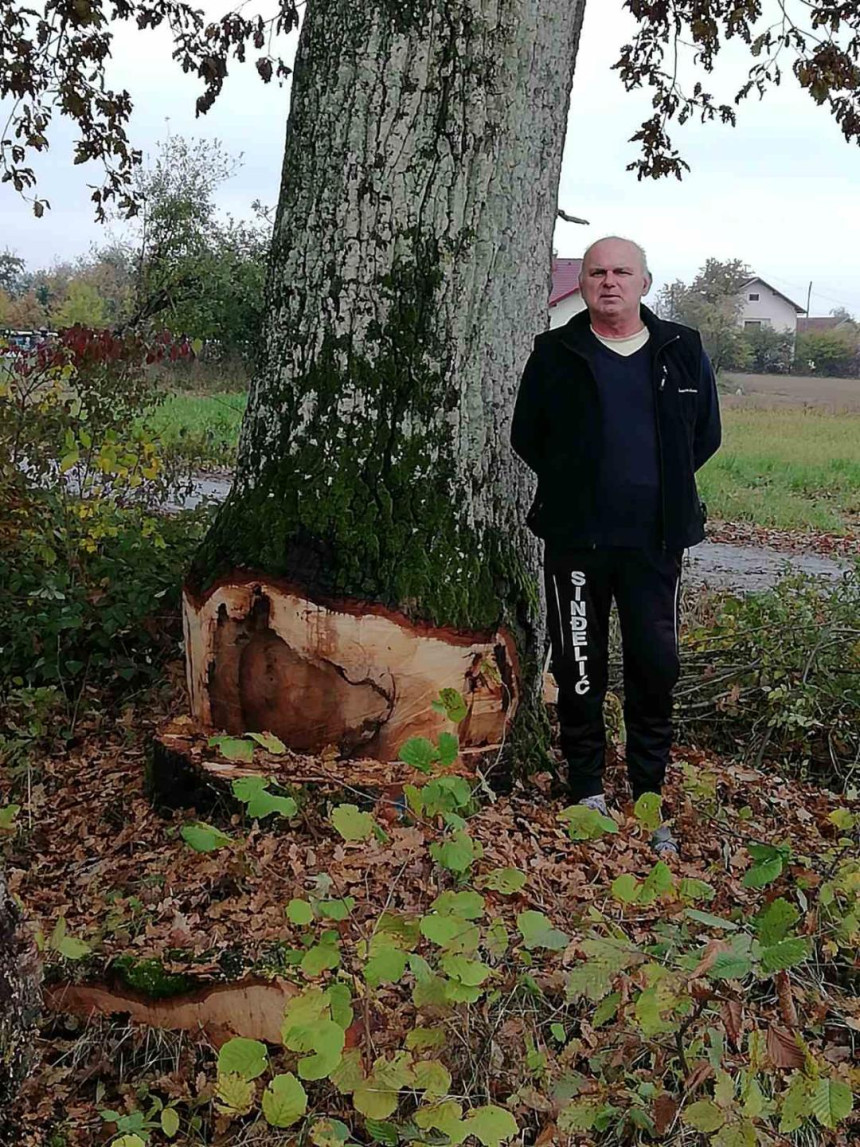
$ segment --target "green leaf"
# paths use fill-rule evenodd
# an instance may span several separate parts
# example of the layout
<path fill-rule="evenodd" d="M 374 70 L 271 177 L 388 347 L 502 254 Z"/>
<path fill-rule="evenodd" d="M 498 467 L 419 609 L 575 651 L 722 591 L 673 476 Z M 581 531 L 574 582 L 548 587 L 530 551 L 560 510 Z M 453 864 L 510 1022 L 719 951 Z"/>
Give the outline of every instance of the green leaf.
<path fill-rule="evenodd" d="M 725 1116 L 721 1109 L 711 1100 L 699 1100 L 686 1107 L 682 1114 L 683 1121 L 689 1126 L 703 1133 L 712 1133 L 719 1129 L 725 1121 Z"/>
<path fill-rule="evenodd" d="M 399 1091 L 392 1088 L 376 1086 L 372 1079 L 363 1082 L 353 1093 L 353 1103 L 356 1110 L 367 1118 L 378 1120 L 386 1119 L 395 1112 L 399 1101 Z"/>
<path fill-rule="evenodd" d="M 322 943 L 312 946 L 306 953 L 300 964 L 303 973 L 310 977 L 316 977 L 339 966 L 341 959 L 340 948 L 334 944 L 326 944 Z"/>
<path fill-rule="evenodd" d="M 550 1024 L 550 1030 L 552 1035 L 557 1042 L 563 1044 L 566 1042 L 566 1032 L 564 1026 L 558 1022 Z"/>
<path fill-rule="evenodd" d="M 556 951 L 564 949 L 569 942 L 569 937 L 563 932 L 555 928 L 544 914 L 534 911 L 527 911 L 517 915 L 517 928 L 522 936 L 526 948 L 530 950 L 541 948 Z"/>
<path fill-rule="evenodd" d="M 364 973 L 366 982 L 372 987 L 377 987 L 383 983 L 393 984 L 399 982 L 405 972 L 408 958 L 406 953 L 394 948 L 387 948 L 381 950 L 367 962 Z"/>
<path fill-rule="evenodd" d="M 355 1091 L 364 1081 L 364 1075 L 362 1067 L 361 1052 L 357 1047 L 345 1051 L 338 1066 L 329 1076 L 330 1080 L 341 1094 L 349 1094 Z"/>
<path fill-rule="evenodd" d="M 591 1102 L 579 1102 L 569 1104 L 563 1108 L 557 1121 L 558 1130 L 566 1135 L 593 1130 L 599 1109 L 598 1104 Z"/>
<path fill-rule="evenodd" d="M 424 1091 L 426 1100 L 441 1099 L 449 1093 L 452 1083 L 451 1075 L 447 1068 L 438 1060 L 422 1060 L 415 1063 L 413 1068 L 415 1089 Z"/>
<path fill-rule="evenodd" d="M 231 838 L 215 827 L 203 822 L 196 822 L 184 825 L 180 828 L 180 835 L 191 848 L 198 852 L 206 853 L 213 852 L 231 843 Z"/>
<path fill-rule="evenodd" d="M 294 817 L 299 809 L 293 798 L 276 796 L 267 791 L 268 782 L 264 777 L 252 776 L 235 779 L 232 783 L 232 790 L 235 798 L 247 805 L 248 815 L 254 819 L 261 819 L 273 813 L 277 813 L 287 818 Z"/>
<path fill-rule="evenodd" d="M 397 1126 L 392 1123 L 370 1119 L 366 1119 L 365 1124 L 365 1129 L 374 1141 L 382 1144 L 386 1147 L 396 1147 L 400 1142 L 400 1135 Z"/>
<path fill-rule="evenodd" d="M 432 707 L 435 711 L 445 713 L 448 720 L 455 724 L 459 724 L 466 717 L 468 710 L 466 702 L 462 695 L 458 690 L 451 688 L 445 688 L 440 691 L 439 699 L 432 702 Z"/>
<path fill-rule="evenodd" d="M 406 1048 L 410 1050 L 423 1050 L 433 1047 L 444 1046 L 446 1039 L 444 1030 L 437 1028 L 413 1028 L 406 1035 Z"/>
<path fill-rule="evenodd" d="M 470 1110 L 463 1121 L 468 1134 L 475 1136 L 485 1147 L 499 1147 L 518 1133 L 519 1128 L 514 1118 L 508 1110 L 495 1105 L 488 1105 Z"/>
<path fill-rule="evenodd" d="M 767 973 L 772 973 L 795 966 L 805 961 L 809 954 L 807 942 L 804 938 L 793 937 L 781 941 L 774 945 L 764 948 L 761 953 L 761 962 L 762 970 Z"/>
<path fill-rule="evenodd" d="M 225 736 L 214 736 L 209 739 L 209 747 L 218 749 L 222 756 L 231 761 L 249 763 L 253 761 L 254 743 L 244 738 Z"/>
<path fill-rule="evenodd" d="M 500 918 L 495 918 L 485 931 L 484 946 L 487 953 L 492 959 L 500 960 L 507 950 L 509 945 L 509 937 L 504 921 Z"/>
<path fill-rule="evenodd" d="M 596 840 L 606 834 L 618 834 L 619 826 L 613 819 L 603 815 L 596 810 L 577 804 L 564 809 L 559 815 L 559 819 L 567 823 L 569 836 L 572 841 L 579 841 Z"/>
<path fill-rule="evenodd" d="M 516 894 L 523 889 L 527 881 L 527 875 L 516 868 L 497 868 L 481 879 L 481 887 L 507 896 Z"/>
<path fill-rule="evenodd" d="M 249 1113 L 253 1105 L 254 1093 L 254 1087 L 252 1082 L 244 1079 L 237 1073 L 223 1074 L 219 1072 L 216 1082 L 215 1095 L 215 1102 L 216 1108 L 220 1113 L 232 1115 L 244 1115 Z"/>
<path fill-rule="evenodd" d="M 299 1060 L 297 1068 L 300 1077 L 311 1082 L 330 1077 L 340 1066 L 346 1037 L 344 1029 L 332 1020 L 326 1019 L 317 1023 L 308 1034 L 308 1042 L 315 1053 Z"/>
<path fill-rule="evenodd" d="M 354 1011 L 352 1007 L 352 994 L 350 988 L 347 984 L 337 982 L 330 985 L 325 992 L 326 999 L 328 1000 L 333 1022 L 345 1032 L 351 1026 L 354 1019 Z"/>
<path fill-rule="evenodd" d="M 649 832 L 653 832 L 662 824 L 662 802 L 659 794 L 652 792 L 647 792 L 640 795 L 634 806 L 634 815 L 641 826 Z"/>
<path fill-rule="evenodd" d="M 820 1078 L 810 1084 L 810 1105 L 812 1113 L 823 1126 L 833 1129 L 850 1114 L 853 1108 L 853 1099 L 851 1089 L 843 1082 L 830 1078 Z"/>
<path fill-rule="evenodd" d="M 780 1095 L 780 1112 L 781 1118 L 779 1128 L 781 1133 L 790 1133 L 799 1129 L 807 1117 L 811 1116 L 812 1110 L 810 1099 L 810 1089 L 812 1081 L 807 1079 L 802 1073 L 796 1072 L 791 1076 L 787 1089 Z"/>
<path fill-rule="evenodd" d="M 400 760 L 423 773 L 430 773 L 434 764 L 440 759 L 440 754 L 436 747 L 426 737 L 413 737 L 406 741 L 400 750 Z"/>
<path fill-rule="evenodd" d="M 783 870 L 783 858 L 778 856 L 764 861 L 753 866 L 745 873 L 742 883 L 745 888 L 761 888 L 776 880 L 781 874 Z"/>
<path fill-rule="evenodd" d="M 56 951 L 65 958 L 71 960 L 79 960 L 90 954 L 92 950 L 90 945 L 78 939 L 65 935 L 56 946 Z"/>
<path fill-rule="evenodd" d="M 166 1107 L 162 1110 L 160 1118 L 161 1128 L 164 1134 L 169 1138 L 173 1138 L 178 1132 L 180 1128 L 180 1118 L 175 1108 L 171 1107 Z"/>
<path fill-rule="evenodd" d="M 843 807 L 832 810 L 827 819 L 841 831 L 846 832 L 852 831 L 856 824 L 858 818 L 847 809 Z"/>
<path fill-rule="evenodd" d="M 274 755 L 284 755 L 287 751 L 287 746 L 278 737 L 271 733 L 267 732 L 262 733 L 252 732 L 245 735 L 258 744 L 266 751 Z"/>
<path fill-rule="evenodd" d="M 242 1079 L 248 1081 L 258 1078 L 268 1067 L 268 1054 L 265 1044 L 259 1041 L 240 1037 L 236 1037 L 226 1042 L 221 1048 L 218 1056 L 217 1067 L 219 1074 L 236 1074 Z"/>
<path fill-rule="evenodd" d="M 421 791 L 421 801 L 424 812 L 430 817 L 464 809 L 470 804 L 472 797 L 472 790 L 465 778 L 454 776 L 443 776 L 427 783 Z"/>
<path fill-rule="evenodd" d="M 459 754 L 459 740 L 454 734 L 447 732 L 442 732 L 438 738 L 438 743 L 439 761 L 440 765 L 446 768 L 454 764 Z"/>
<path fill-rule="evenodd" d="M 316 1147 L 342 1147 L 350 1138 L 350 1130 L 345 1124 L 338 1120 L 327 1118 L 314 1122 L 309 1134 L 310 1142 Z"/>
<path fill-rule="evenodd" d="M 469 890 L 459 892 L 447 891 L 443 893 L 434 900 L 431 906 L 433 910 L 441 915 L 455 916 L 467 920 L 480 919 L 485 913 L 485 900 L 479 893 Z"/>
<path fill-rule="evenodd" d="M 742 954 L 730 951 L 719 953 L 707 974 L 710 978 L 715 980 L 724 979 L 728 980 L 745 978 L 751 972 L 751 959 Z"/>
<path fill-rule="evenodd" d="M 592 1026 L 596 1028 L 599 1027 L 613 1019 L 616 1015 L 621 1002 L 621 992 L 613 992 L 601 1001 L 595 1011 L 592 1020 Z"/>
<path fill-rule="evenodd" d="M 14 831 L 16 827 L 15 822 L 17 816 L 20 811 L 21 806 L 16 804 L 9 804 L 0 808 L 0 831 L 5 832 Z"/>
<path fill-rule="evenodd" d="M 331 823 L 342 838 L 347 841 L 360 841 L 368 839 L 374 832 L 374 819 L 369 813 L 360 811 L 355 804 L 341 804 L 333 809 L 331 815 Z"/>
<path fill-rule="evenodd" d="M 762 944 L 768 946 L 775 944 L 782 940 L 800 918 L 800 912 L 793 905 L 783 898 L 777 898 L 768 905 L 752 922 L 757 935 Z"/>
<path fill-rule="evenodd" d="M 78 463 L 80 455 L 78 450 L 73 450 L 68 453 L 61 459 L 59 467 L 60 473 L 63 474 L 67 472 Z"/>
<path fill-rule="evenodd" d="M 135 1134 L 128 1134 L 120 1137 L 112 1142 L 111 1147 L 146 1147 L 145 1141 L 139 1136 Z"/>
<path fill-rule="evenodd" d="M 422 1130 L 436 1130 L 446 1136 L 452 1144 L 460 1144 L 468 1136 L 462 1117 L 462 1106 L 453 1099 L 431 1105 L 419 1108 L 414 1117 L 415 1124 Z"/>
<path fill-rule="evenodd" d="M 671 891 L 674 885 L 674 880 L 671 870 L 665 862 L 658 861 L 644 881 L 639 896 L 639 902 L 644 906 L 650 905 L 661 896 Z"/>
<path fill-rule="evenodd" d="M 441 969 L 450 977 L 469 987 L 477 987 L 484 983 L 491 973 L 491 969 L 479 960 L 471 960 L 462 955 L 456 954 L 443 955 L 439 962 Z"/>
<path fill-rule="evenodd" d="M 321 916 L 325 918 L 340 922 L 347 919 L 355 905 L 355 899 L 352 897 L 347 897 L 340 899 L 333 899 L 318 901 L 317 908 Z"/>
<path fill-rule="evenodd" d="M 291 923 L 300 926 L 305 926 L 311 924 L 314 918 L 314 914 L 311 904 L 306 900 L 297 898 L 293 898 L 286 907 L 286 914 Z"/>
<path fill-rule="evenodd" d="M 464 831 L 456 831 L 445 843 L 432 843 L 429 850 L 432 857 L 441 867 L 458 874 L 466 872 L 474 861 L 483 855 L 483 849 L 479 842 L 475 841 Z"/>
<path fill-rule="evenodd" d="M 729 931 L 735 931 L 739 928 L 736 923 L 700 910 L 692 909 L 687 909 L 685 913 L 687 917 L 705 925 L 711 927 Z"/>
<path fill-rule="evenodd" d="M 637 902 L 641 887 L 640 883 L 630 872 L 615 878 L 610 887 L 612 896 L 621 903 L 631 905 Z"/>
<path fill-rule="evenodd" d="M 711 884 L 696 878 L 685 877 L 679 881 L 678 892 L 680 897 L 684 902 L 711 901 L 716 895 L 716 891 Z"/>
<path fill-rule="evenodd" d="M 292 1073 L 278 1074 L 271 1081 L 262 1096 L 262 1110 L 265 1118 L 269 1125 L 280 1128 L 290 1127 L 306 1114 L 307 1108 L 307 1095 L 301 1082 Z"/>

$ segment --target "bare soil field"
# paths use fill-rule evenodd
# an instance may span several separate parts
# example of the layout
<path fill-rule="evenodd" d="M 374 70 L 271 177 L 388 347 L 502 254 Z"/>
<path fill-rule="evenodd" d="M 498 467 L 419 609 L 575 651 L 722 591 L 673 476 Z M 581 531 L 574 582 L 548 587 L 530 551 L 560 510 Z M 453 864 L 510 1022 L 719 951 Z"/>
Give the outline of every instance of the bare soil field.
<path fill-rule="evenodd" d="M 835 412 L 844 411 L 860 412 L 860 379 L 849 378 L 816 377 L 770 374 L 751 374 L 732 372 L 721 375 L 721 403 L 727 407 L 768 409 L 782 407 L 815 407 L 823 411 Z M 741 394 L 734 393 L 740 388 Z"/>

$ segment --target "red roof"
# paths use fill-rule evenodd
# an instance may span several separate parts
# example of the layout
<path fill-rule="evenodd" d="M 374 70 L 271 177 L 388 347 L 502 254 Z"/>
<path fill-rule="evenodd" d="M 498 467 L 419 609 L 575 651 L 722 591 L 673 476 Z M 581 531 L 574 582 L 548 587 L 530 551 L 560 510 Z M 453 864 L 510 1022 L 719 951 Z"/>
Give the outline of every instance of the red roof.
<path fill-rule="evenodd" d="M 550 308 L 580 290 L 579 283 L 579 277 L 583 260 L 574 258 L 554 258 L 552 270 L 552 289 L 549 304 Z"/>

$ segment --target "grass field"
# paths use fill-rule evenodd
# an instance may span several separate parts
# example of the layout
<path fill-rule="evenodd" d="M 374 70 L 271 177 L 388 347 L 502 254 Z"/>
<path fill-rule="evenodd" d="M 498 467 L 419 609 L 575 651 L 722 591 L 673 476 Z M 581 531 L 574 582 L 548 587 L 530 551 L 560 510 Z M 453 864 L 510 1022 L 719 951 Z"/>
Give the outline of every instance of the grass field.
<path fill-rule="evenodd" d="M 746 522 L 783 529 L 811 530 L 845 534 L 856 530 L 860 521 L 860 413 L 834 415 L 813 407 L 798 408 L 796 404 L 766 409 L 723 402 L 724 447 L 699 475 L 700 488 L 711 518 Z M 214 394 L 203 396 L 179 395 L 166 400 L 149 421 L 168 443 L 181 443 L 191 456 L 211 465 L 230 466 L 245 401 L 244 394 Z M 810 380 L 813 384 L 842 383 L 849 380 Z"/>
<path fill-rule="evenodd" d="M 147 426 L 169 446 L 181 445 L 184 452 L 206 464 L 217 466 L 232 466 L 237 438 L 246 403 L 246 395 L 242 393 L 217 393 L 206 395 L 179 394 L 171 396 L 154 411 L 147 420 Z"/>
<path fill-rule="evenodd" d="M 722 449 L 700 473 L 699 484 L 711 518 L 748 522 L 785 529 L 808 529 L 844 534 L 856 530 L 860 516 L 860 414 L 837 415 L 787 408 L 767 410 L 727 408 L 723 410 L 724 442 Z"/>

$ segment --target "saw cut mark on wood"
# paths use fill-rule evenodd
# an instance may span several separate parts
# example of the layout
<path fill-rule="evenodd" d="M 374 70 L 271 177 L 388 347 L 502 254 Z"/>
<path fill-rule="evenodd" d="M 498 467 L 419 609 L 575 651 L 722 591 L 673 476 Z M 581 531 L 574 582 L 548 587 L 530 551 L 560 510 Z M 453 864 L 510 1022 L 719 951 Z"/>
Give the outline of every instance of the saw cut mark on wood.
<path fill-rule="evenodd" d="M 183 1030 L 206 1037 L 217 1047 L 236 1036 L 260 1040 L 272 1044 L 281 1044 L 280 1032 L 286 1005 L 298 990 L 286 981 L 276 979 L 272 981 L 248 980 L 232 985 L 218 985 L 167 999 L 154 1000 L 133 991 L 115 991 L 100 985 L 67 984 L 46 988 L 44 995 L 45 1008 L 56 1013 L 72 1015 L 87 1020 L 94 1016 L 127 1015 L 133 1023 L 166 1030 Z"/>
<path fill-rule="evenodd" d="M 464 748 L 502 742 L 518 702 L 518 662 L 513 638 L 503 631 L 481 636 L 414 623 L 395 611 L 357 601 L 312 601 L 294 586 L 237 572 L 197 598 L 186 591 L 182 602 L 191 712 L 204 730 L 235 733 L 272 731 L 296 752 L 317 753 L 334 744 L 344 756 L 362 755 L 394 760 L 402 744 L 412 736 L 434 737 L 453 726 L 431 704 L 444 687 L 462 692 L 469 711 L 456 730 Z"/>

